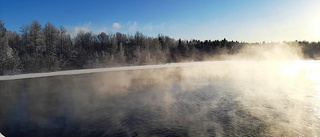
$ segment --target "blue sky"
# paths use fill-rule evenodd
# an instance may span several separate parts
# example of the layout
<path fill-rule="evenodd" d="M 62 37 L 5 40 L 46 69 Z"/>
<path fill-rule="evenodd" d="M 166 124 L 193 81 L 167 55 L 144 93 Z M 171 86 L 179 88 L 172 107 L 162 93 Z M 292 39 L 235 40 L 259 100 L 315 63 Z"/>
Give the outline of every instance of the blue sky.
<path fill-rule="evenodd" d="M 209 39 L 223 39 L 252 42 L 273 41 L 288 41 L 297 40 L 320 41 L 320 1 L 314 0 L 225 0 L 131 0 L 69 0 L 0 0 L 0 19 L 6 24 L 5 27 L 9 30 L 18 31 L 22 25 L 31 24 L 33 20 L 37 20 L 43 25 L 49 21 L 56 26 L 64 26 L 70 34 L 75 34 L 78 30 L 91 31 L 98 33 L 103 31 L 107 33 L 120 32 L 127 34 L 134 34 L 137 30 L 148 36 L 156 36 L 160 33 L 174 38 L 191 39 L 198 39 L 202 40 Z"/>

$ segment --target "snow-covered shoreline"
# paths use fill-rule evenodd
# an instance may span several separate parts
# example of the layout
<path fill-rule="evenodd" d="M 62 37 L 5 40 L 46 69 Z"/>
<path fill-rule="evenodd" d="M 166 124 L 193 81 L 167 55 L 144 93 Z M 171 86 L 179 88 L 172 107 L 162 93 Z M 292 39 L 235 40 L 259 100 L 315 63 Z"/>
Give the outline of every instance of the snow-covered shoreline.
<path fill-rule="evenodd" d="M 46 77 L 57 76 L 72 75 L 86 74 L 95 73 L 106 72 L 127 71 L 134 70 L 155 69 L 169 68 L 184 67 L 193 67 L 198 66 L 213 65 L 211 64 L 219 65 L 216 63 L 220 63 L 243 62 L 241 63 L 248 62 L 262 62 L 260 61 L 245 61 L 237 60 L 239 61 L 232 60 L 228 60 L 224 61 L 209 61 L 197 62 L 177 63 L 171 63 L 156 65 L 152 65 L 132 66 L 112 67 L 108 68 L 85 69 L 77 70 L 69 70 L 52 72 L 23 74 L 14 75 L 0 76 L 0 81 L 13 80 L 24 79 L 37 78 Z M 304 62 L 306 62 L 304 61 L 311 62 L 320 63 L 320 61 L 318 60 L 299 60 Z M 266 61 L 269 62 L 283 62 L 281 61 Z M 293 62 L 300 61 L 298 60 L 293 60 Z"/>
<path fill-rule="evenodd" d="M 25 79 L 34 78 L 49 77 L 54 76 L 73 75 L 85 74 L 94 73 L 107 72 L 126 71 L 134 70 L 153 69 L 169 68 L 180 67 L 184 67 L 193 66 L 201 64 L 205 64 L 205 62 L 193 62 L 191 63 L 170 63 L 158 65 L 152 65 L 134 66 L 114 67 L 106 68 L 88 69 L 74 70 L 58 71 L 54 72 L 38 73 L 23 74 L 15 75 L 0 76 L 0 81 L 12 80 Z"/>

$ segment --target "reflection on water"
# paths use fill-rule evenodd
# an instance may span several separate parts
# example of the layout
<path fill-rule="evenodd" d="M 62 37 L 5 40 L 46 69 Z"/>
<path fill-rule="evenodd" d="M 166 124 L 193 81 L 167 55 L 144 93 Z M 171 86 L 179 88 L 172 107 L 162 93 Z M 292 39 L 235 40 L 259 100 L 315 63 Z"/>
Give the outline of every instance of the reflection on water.
<path fill-rule="evenodd" d="M 213 62 L 196 67 L 127 71 L 89 74 L 6 81 L 0 81 L 0 107 L 0 132 L 6 136 L 217 136 L 221 135 L 226 136 L 320 136 L 320 116 L 319 85 L 320 63 L 308 61 L 292 62 L 227 62 Z"/>

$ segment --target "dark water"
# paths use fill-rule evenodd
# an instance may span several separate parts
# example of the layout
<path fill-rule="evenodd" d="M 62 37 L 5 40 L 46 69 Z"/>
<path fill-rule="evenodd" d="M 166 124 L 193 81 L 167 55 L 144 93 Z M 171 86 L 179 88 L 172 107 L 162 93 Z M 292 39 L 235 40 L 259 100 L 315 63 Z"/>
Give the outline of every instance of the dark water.
<path fill-rule="evenodd" d="M 15 136 L 19 137 L 52 136 L 304 136 L 315 136 L 320 134 L 319 117 L 318 94 L 311 84 L 305 84 L 298 86 L 296 82 L 291 86 L 280 78 L 275 84 L 265 80 L 261 81 L 254 79 L 237 79 L 227 76 L 210 76 L 197 74 L 195 78 L 184 76 L 185 70 L 176 68 L 168 70 L 143 70 L 101 73 L 67 76 L 61 76 L 31 79 L 4 81 L 0 81 L 1 92 L 0 101 L 0 133 L 8 137 Z M 287 92 L 305 90 L 301 92 L 289 93 Z M 253 74 L 256 78 L 259 74 Z"/>

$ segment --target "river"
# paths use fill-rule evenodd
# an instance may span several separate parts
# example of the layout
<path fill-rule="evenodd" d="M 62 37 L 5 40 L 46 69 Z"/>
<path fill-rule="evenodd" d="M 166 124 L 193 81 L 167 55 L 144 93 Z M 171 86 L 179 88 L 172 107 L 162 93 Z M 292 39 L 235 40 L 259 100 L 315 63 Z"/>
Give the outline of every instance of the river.
<path fill-rule="evenodd" d="M 102 72 L 70 75 L 61 75 L 46 77 L 6 80 L 0 81 L 0 133 L 7 137 L 15 136 L 19 137 L 24 136 L 112 136 L 320 136 L 320 61 L 215 61 L 189 66 L 178 66 L 170 67 Z"/>

